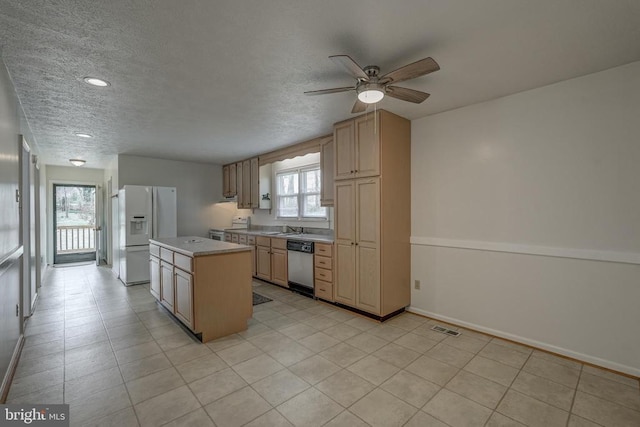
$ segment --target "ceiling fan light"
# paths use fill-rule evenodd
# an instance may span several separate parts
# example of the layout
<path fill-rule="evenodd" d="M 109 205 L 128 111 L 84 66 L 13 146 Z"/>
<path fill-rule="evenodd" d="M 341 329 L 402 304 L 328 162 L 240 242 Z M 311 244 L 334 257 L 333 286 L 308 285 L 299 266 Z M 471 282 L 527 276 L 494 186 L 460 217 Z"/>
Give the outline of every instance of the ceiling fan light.
<path fill-rule="evenodd" d="M 380 101 L 384 98 L 384 92 L 378 89 L 369 89 L 362 91 L 358 94 L 358 98 L 361 102 L 365 103 L 370 104 L 376 103 Z"/>
<path fill-rule="evenodd" d="M 79 159 L 70 159 L 69 161 L 75 166 L 79 167 L 84 165 L 86 162 L 85 160 Z"/>

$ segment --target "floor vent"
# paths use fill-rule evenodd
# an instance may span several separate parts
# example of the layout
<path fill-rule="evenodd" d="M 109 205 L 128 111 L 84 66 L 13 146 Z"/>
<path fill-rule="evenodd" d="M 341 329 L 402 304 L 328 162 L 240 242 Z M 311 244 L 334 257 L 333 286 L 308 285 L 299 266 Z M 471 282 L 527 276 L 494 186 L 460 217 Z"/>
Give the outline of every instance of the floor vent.
<path fill-rule="evenodd" d="M 437 332 L 439 332 L 447 335 L 456 336 L 456 337 L 460 335 L 460 332 L 459 332 L 442 327 L 443 326 L 434 325 L 431 329 Z"/>

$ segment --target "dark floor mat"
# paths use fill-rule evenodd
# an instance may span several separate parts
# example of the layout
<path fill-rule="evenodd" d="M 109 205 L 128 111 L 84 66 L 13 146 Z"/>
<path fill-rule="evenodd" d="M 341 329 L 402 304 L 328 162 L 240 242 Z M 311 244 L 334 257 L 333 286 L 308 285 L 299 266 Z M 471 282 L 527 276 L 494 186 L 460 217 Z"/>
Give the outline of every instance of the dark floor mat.
<path fill-rule="evenodd" d="M 266 297 L 253 292 L 253 306 L 268 302 L 272 301 L 272 299 Z"/>

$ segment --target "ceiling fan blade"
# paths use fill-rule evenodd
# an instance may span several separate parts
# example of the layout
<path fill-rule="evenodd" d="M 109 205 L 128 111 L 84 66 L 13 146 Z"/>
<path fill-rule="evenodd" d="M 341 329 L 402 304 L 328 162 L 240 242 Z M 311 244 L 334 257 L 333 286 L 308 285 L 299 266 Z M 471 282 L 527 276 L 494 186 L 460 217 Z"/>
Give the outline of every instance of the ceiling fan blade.
<path fill-rule="evenodd" d="M 368 81 L 369 78 L 362 68 L 348 55 L 336 55 L 328 57 L 332 60 L 337 64 L 343 67 L 355 78 L 364 80 Z"/>
<path fill-rule="evenodd" d="M 386 86 L 386 95 L 405 101 L 416 103 L 420 103 L 427 99 L 431 94 L 415 90 L 402 87 L 394 86 Z"/>
<path fill-rule="evenodd" d="M 355 87 L 342 87 L 340 88 L 325 89 L 323 90 L 307 91 L 303 93 L 306 95 L 319 95 L 335 93 L 348 91 L 355 90 Z"/>
<path fill-rule="evenodd" d="M 395 83 L 415 78 L 439 70 L 440 68 L 436 61 L 429 57 L 428 57 L 395 70 L 386 74 L 380 78 L 380 82 L 384 84 L 387 83 Z"/>
<path fill-rule="evenodd" d="M 358 113 L 365 112 L 368 106 L 369 105 L 363 102 L 358 99 L 356 99 L 356 101 L 352 109 L 351 113 L 354 114 Z"/>

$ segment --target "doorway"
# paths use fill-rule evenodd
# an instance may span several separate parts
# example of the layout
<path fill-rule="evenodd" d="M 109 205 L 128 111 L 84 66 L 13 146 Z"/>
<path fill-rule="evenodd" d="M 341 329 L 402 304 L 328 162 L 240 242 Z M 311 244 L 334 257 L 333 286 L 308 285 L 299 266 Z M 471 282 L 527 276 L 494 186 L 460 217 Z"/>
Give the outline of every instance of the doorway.
<path fill-rule="evenodd" d="M 54 264 L 73 263 L 87 261 L 95 261 L 97 248 L 96 235 L 97 216 L 96 211 L 96 185 L 62 184 L 53 184 L 53 246 Z"/>

